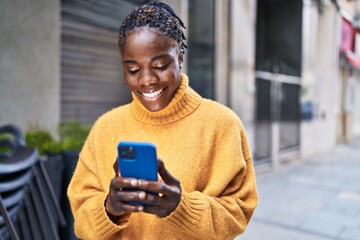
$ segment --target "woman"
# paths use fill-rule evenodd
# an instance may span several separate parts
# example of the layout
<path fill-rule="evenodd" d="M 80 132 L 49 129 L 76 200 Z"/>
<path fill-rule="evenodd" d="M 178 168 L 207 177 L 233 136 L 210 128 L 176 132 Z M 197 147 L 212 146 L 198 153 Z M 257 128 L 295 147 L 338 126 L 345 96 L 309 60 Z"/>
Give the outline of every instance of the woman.
<path fill-rule="evenodd" d="M 204 99 L 191 89 L 187 76 L 181 72 L 186 45 L 184 43 L 183 24 L 170 7 L 162 3 L 150 3 L 136 9 L 127 16 L 120 29 L 119 38 L 119 46 L 123 64 L 125 81 L 133 96 L 133 101 L 129 104 L 113 109 L 99 118 L 94 125 L 80 154 L 79 161 L 68 189 L 68 193 L 75 221 L 75 234 L 82 239 L 232 239 L 243 232 L 252 215 L 258 200 L 252 159 L 244 127 L 236 114 L 226 107 L 208 99 Z M 113 170 L 114 161 L 117 157 L 117 146 L 120 141 L 132 141 L 153 142 L 157 147 L 157 155 L 163 159 L 158 161 L 158 172 L 161 180 L 156 182 L 120 177 L 116 166 Z M 132 205 L 129 201 L 143 202 L 143 205 Z M 127 191 L 122 189 L 137 188 L 137 191 Z M 148 190 L 157 194 L 147 194 Z"/>

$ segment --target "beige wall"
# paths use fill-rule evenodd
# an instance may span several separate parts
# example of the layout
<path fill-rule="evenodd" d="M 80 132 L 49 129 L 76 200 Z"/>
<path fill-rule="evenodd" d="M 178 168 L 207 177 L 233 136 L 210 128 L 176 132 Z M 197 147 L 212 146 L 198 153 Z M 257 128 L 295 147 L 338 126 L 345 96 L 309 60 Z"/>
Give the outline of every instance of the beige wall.
<path fill-rule="evenodd" d="M 230 2 L 231 20 L 229 37 L 231 37 L 229 54 L 231 67 L 230 72 L 230 82 L 228 88 L 228 93 L 230 97 L 229 105 L 240 117 L 244 123 L 251 147 L 254 149 L 254 131 L 255 133 L 254 124 L 255 96 L 255 41 L 256 5 L 256 1 L 250 0 L 231 0 Z"/>
<path fill-rule="evenodd" d="M 0 116 L 0 125 L 8 123 L 15 123 L 25 130 L 32 126 L 37 126 L 54 131 L 59 121 L 60 102 L 59 98 L 60 92 L 60 1 L 36 0 L 1 0 L 0 5 Z"/>
<path fill-rule="evenodd" d="M 355 137 L 360 137 L 360 70 L 356 70 L 355 73 L 354 81 L 353 88 L 354 86 L 353 92 L 354 90 L 353 99 L 354 103 L 353 110 L 354 108 L 353 119 L 353 133 Z"/>
<path fill-rule="evenodd" d="M 338 101 L 337 86 L 339 75 L 339 60 L 338 56 L 339 50 L 340 24 L 340 18 L 333 4 L 325 7 L 321 13 L 318 12 L 317 7 L 313 1 L 304 1 L 303 18 L 303 57 L 302 61 L 303 65 L 302 74 L 302 90 L 301 102 L 310 101 L 315 105 L 315 118 L 311 121 L 303 121 L 301 124 L 301 140 L 300 147 L 302 156 L 306 156 L 318 152 L 329 150 L 336 144 L 336 124 L 338 108 Z"/>

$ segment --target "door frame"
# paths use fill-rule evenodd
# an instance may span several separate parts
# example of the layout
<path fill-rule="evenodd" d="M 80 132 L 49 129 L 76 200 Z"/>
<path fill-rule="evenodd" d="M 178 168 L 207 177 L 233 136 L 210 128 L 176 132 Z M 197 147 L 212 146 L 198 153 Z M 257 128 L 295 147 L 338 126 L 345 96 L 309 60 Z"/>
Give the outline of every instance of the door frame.
<path fill-rule="evenodd" d="M 279 96 L 281 90 L 281 86 L 283 83 L 296 85 L 301 86 L 301 77 L 293 76 L 282 74 L 264 71 L 257 70 L 255 73 L 255 78 L 265 80 L 271 82 L 271 90 L 270 88 L 271 100 L 270 104 L 271 110 L 271 119 L 270 123 L 271 125 L 270 129 L 271 139 L 271 146 L 270 159 L 259 160 L 262 162 L 269 162 L 273 168 L 277 168 L 281 162 L 283 162 L 287 160 L 298 156 L 300 152 L 300 141 L 298 145 L 294 147 L 287 148 L 282 150 L 280 147 L 280 130 L 281 118 L 280 120 L 281 107 L 279 101 L 275 101 Z M 298 136 L 300 140 L 300 118 L 299 121 L 299 125 Z M 255 142 L 259 142 L 256 138 Z M 256 108 L 258 107 L 256 102 Z M 300 99 L 297 100 L 300 102 Z M 257 131 L 257 129 L 254 130 Z"/>

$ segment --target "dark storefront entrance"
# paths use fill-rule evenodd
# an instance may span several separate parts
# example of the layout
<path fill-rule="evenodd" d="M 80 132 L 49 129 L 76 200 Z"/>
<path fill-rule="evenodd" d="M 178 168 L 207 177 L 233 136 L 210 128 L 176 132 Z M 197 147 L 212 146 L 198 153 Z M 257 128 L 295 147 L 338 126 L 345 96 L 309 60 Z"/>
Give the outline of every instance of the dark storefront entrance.
<path fill-rule="evenodd" d="M 255 151 L 254 156 L 257 162 L 271 162 L 276 165 L 281 156 L 298 152 L 299 146 L 299 100 L 301 73 L 301 56 L 302 26 L 302 0 L 293 1 L 281 0 L 259 0 L 257 9 L 256 48 L 256 110 Z"/>

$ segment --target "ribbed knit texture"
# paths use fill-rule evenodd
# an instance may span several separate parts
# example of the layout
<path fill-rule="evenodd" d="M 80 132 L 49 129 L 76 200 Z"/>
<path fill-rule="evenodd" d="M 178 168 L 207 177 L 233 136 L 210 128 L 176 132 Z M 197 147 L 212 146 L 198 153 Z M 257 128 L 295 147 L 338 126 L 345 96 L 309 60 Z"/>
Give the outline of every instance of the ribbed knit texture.
<path fill-rule="evenodd" d="M 144 108 L 140 101 L 133 95 L 134 101 L 130 104 L 116 108 L 105 114 L 95 123 L 80 155 L 79 161 L 73 177 L 69 186 L 68 193 L 75 220 L 75 233 L 82 239 L 231 239 L 243 232 L 252 215 L 258 200 L 252 159 L 245 131 L 241 122 L 237 115 L 228 108 L 213 101 L 202 98 L 188 86 L 188 78 L 182 73 L 181 84 L 171 102 L 163 110 L 156 112 L 151 112 Z M 159 218 L 151 214 L 137 213 L 123 215 L 116 223 L 111 222 L 105 211 L 104 203 L 109 190 L 110 181 L 115 175 L 112 167 L 117 155 L 117 143 L 123 140 L 153 142 L 157 147 L 157 155 L 163 160 L 168 171 L 174 176 L 180 180 L 182 191 L 181 199 L 177 208 L 168 216 L 164 218 Z"/>

